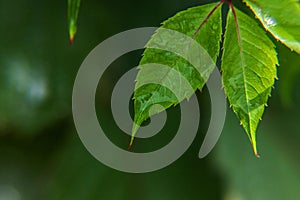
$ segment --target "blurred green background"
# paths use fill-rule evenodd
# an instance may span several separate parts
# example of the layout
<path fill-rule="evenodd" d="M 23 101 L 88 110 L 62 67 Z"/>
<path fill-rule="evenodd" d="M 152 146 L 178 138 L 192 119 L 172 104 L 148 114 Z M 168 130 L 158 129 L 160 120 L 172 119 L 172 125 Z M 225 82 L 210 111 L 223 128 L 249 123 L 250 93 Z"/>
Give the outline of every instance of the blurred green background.
<path fill-rule="evenodd" d="M 197 95 L 200 101 L 201 115 L 200 129 L 197 138 L 187 152 L 173 164 L 161 170 L 145 174 L 127 174 L 108 168 L 93 158 L 84 147 L 77 134 L 73 123 L 71 105 L 72 89 L 76 74 L 83 60 L 94 47 L 110 36 L 132 28 L 151 26 L 158 26 L 162 21 L 187 8 L 210 2 L 197 0 L 181 1 L 177 0 L 143 1 L 134 0 L 128 1 L 82 1 L 78 24 L 79 28 L 73 46 L 68 44 L 67 1 L 49 0 L 42 1 L 26 0 L 6 1 L 0 0 L 0 156 L 0 200 L 96 200 L 100 199 L 119 200 L 217 199 L 232 200 L 291 200 L 300 198 L 300 173 L 299 144 L 300 96 L 298 92 L 300 65 L 300 57 L 275 41 L 281 65 L 278 69 L 279 80 L 277 82 L 264 117 L 258 131 L 258 142 L 261 158 L 257 159 L 253 154 L 250 143 L 244 131 L 232 111 L 228 110 L 226 124 L 221 137 L 214 150 L 205 158 L 201 160 L 197 157 L 209 121 L 209 98 L 207 90 Z M 116 126 L 112 118 L 110 108 L 110 95 L 116 81 L 127 71 L 137 65 L 142 51 L 136 51 L 120 58 L 109 69 L 101 80 L 96 100 L 98 116 L 101 116 L 103 126 L 110 130 L 108 136 L 116 143 L 124 148 L 129 143 L 129 137 L 124 135 Z M 135 149 L 144 147 L 155 148 L 165 144 L 173 135 L 160 134 L 149 141 L 137 140 Z M 171 133 L 178 119 L 170 117 L 163 132 Z M 236 5 L 246 12 L 250 11 L 237 0 Z M 169 111 L 174 117 L 178 112 L 177 107 Z"/>

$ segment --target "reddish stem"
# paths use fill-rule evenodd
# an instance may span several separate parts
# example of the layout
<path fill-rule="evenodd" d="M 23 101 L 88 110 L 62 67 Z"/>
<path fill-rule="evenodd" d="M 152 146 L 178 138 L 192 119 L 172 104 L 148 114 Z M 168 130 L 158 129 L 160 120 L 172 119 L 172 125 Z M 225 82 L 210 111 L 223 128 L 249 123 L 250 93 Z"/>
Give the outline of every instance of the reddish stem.
<path fill-rule="evenodd" d="M 223 4 L 226 0 L 221 0 L 210 12 L 200 25 L 192 37 L 192 39 L 196 39 L 195 38 L 199 32 L 211 16 L 219 6 Z"/>

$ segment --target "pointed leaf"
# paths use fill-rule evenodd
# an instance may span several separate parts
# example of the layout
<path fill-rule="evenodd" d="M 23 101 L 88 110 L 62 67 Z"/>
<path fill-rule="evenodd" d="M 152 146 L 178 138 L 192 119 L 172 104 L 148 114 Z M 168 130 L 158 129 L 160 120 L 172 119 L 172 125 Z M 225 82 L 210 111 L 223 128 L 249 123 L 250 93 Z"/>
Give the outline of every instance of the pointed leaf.
<path fill-rule="evenodd" d="M 77 21 L 80 5 L 80 0 L 68 0 L 68 13 L 69 31 L 69 38 L 70 44 L 72 44 L 74 40 L 75 35 L 77 31 Z"/>
<path fill-rule="evenodd" d="M 258 156 L 256 148 L 256 131 L 260 120 L 264 112 L 264 108 L 266 104 L 276 77 L 276 65 L 278 64 L 276 52 L 274 48 L 274 45 L 266 35 L 265 31 L 257 25 L 255 21 L 248 16 L 236 9 L 231 9 L 228 14 L 224 45 L 224 50 L 222 60 L 222 76 L 225 92 L 233 109 L 249 137 L 256 155 Z"/>
<path fill-rule="evenodd" d="M 202 89 L 205 83 L 215 66 L 215 62 L 220 49 L 221 31 L 221 10 L 219 6 L 223 3 L 220 2 L 192 8 L 177 14 L 173 17 L 163 23 L 162 27 L 159 29 L 146 46 L 146 50 L 140 63 L 135 92 L 134 95 L 134 103 L 135 115 L 134 120 L 135 124 L 133 128 L 133 137 L 139 126 L 150 116 L 179 103 L 183 100 L 192 96 L 196 89 Z M 156 65 L 151 65 L 151 63 L 156 63 Z M 153 106 L 159 104 L 162 106 Z M 149 112 L 151 107 L 151 114 Z"/>
<path fill-rule="evenodd" d="M 279 40 L 291 49 L 295 51 L 300 54 L 300 6 L 299 1 L 295 0 L 275 0 L 271 1 L 267 0 L 243 0 L 252 10 L 261 22 L 266 29 L 272 33 L 275 38 Z"/>

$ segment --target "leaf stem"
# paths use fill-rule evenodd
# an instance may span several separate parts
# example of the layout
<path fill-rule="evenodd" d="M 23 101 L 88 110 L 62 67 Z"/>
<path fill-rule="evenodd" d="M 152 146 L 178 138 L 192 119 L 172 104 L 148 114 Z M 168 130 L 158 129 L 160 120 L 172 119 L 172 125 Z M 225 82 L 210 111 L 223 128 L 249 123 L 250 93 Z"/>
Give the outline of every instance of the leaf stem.
<path fill-rule="evenodd" d="M 205 19 L 203 21 L 195 32 L 192 37 L 192 39 L 196 39 L 195 38 L 199 32 L 208 20 L 218 7 L 222 5 L 225 1 L 226 0 L 221 0 L 209 13 Z"/>

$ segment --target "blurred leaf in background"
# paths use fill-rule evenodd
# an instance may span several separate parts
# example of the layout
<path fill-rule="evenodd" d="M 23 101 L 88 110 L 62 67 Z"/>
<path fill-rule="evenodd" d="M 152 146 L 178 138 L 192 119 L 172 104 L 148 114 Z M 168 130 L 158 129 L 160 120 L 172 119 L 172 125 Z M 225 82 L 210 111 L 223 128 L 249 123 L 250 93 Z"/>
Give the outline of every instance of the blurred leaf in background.
<path fill-rule="evenodd" d="M 74 40 L 75 35 L 77 31 L 77 20 L 79 12 L 80 6 L 80 0 L 68 0 L 68 13 L 69 31 L 69 38 L 70 44 L 72 44 Z"/>
<path fill-rule="evenodd" d="M 291 109 L 295 106 L 297 106 L 297 101 L 296 99 L 298 94 L 297 89 L 297 85 L 299 85 L 300 67 L 300 55 L 295 52 L 291 52 L 290 50 L 286 48 L 282 45 L 278 45 L 280 63 L 281 63 L 279 68 L 280 76 L 280 81 L 278 82 L 278 86 L 280 97 L 280 98 L 284 107 Z"/>

